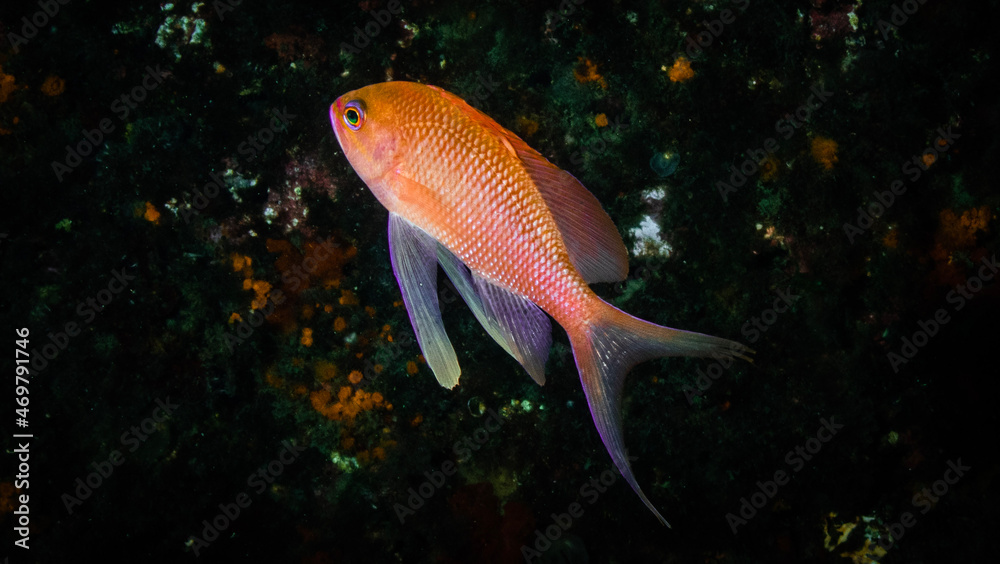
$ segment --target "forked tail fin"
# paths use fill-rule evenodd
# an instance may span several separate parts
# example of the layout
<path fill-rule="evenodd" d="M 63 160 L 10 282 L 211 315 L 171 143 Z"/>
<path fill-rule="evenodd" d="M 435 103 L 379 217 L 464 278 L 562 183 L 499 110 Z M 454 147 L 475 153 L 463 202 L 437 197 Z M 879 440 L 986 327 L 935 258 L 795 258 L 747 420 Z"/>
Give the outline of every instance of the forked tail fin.
<path fill-rule="evenodd" d="M 746 355 L 754 351 L 739 343 L 707 335 L 659 326 L 629 315 L 604 302 L 598 314 L 580 329 L 569 334 L 582 385 L 595 423 L 602 439 L 617 468 L 645 504 L 665 526 L 670 526 L 641 490 L 634 477 L 625 450 L 620 412 L 621 394 L 625 378 L 632 367 L 641 362 L 655 358 L 671 356 L 707 357 L 712 356 L 736 357 L 750 360 Z"/>

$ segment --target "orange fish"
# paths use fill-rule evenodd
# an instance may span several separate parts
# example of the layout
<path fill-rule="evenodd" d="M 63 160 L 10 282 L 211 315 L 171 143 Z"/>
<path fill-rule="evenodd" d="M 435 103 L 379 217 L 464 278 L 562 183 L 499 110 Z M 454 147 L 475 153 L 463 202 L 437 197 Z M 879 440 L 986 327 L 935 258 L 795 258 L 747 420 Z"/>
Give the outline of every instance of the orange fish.
<path fill-rule="evenodd" d="M 440 385 L 451 389 L 459 382 L 460 370 L 455 351 L 444 329 L 438 301 L 437 267 L 439 263 L 486 331 L 541 385 L 545 382 L 544 369 L 551 343 L 550 316 L 567 331 L 593 420 L 617 468 L 646 505 L 664 525 L 670 526 L 638 487 L 626 455 L 620 417 L 620 401 L 626 373 L 641 361 L 667 356 L 733 356 L 743 358 L 752 351 L 739 343 L 706 335 L 659 326 L 628 315 L 599 298 L 587 284 L 625 280 L 628 272 L 628 255 L 619 233 L 597 199 L 572 175 L 552 164 L 516 135 L 454 95 L 434 86 L 407 82 L 388 82 L 365 87 L 340 96 L 330 107 L 330 119 L 338 141 L 355 171 L 389 212 L 389 245 L 392 265 L 421 350 Z"/>

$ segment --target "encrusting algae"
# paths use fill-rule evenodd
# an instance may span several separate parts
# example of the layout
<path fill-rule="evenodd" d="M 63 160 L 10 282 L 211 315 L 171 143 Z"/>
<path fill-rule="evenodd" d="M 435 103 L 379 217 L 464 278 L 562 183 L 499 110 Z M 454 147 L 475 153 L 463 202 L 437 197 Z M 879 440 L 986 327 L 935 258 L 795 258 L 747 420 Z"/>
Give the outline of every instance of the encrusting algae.
<path fill-rule="evenodd" d="M 0 483 L 0 515 L 14 511 L 15 506 L 14 503 L 17 500 L 15 495 L 18 491 L 11 482 Z"/>
<path fill-rule="evenodd" d="M 607 83 L 604 77 L 597 72 L 597 65 L 588 58 L 582 57 L 578 57 L 578 64 L 574 70 L 574 77 L 579 83 L 584 84 L 594 82 L 600 85 L 602 89 L 607 89 Z"/>
<path fill-rule="evenodd" d="M 985 249 L 976 249 L 978 231 L 988 232 L 990 222 L 996 217 L 990 206 L 967 209 L 960 214 L 951 209 L 945 209 L 939 212 L 939 226 L 934 237 L 934 241 L 929 254 L 936 264 L 930 280 L 939 285 L 952 285 L 961 284 L 968 276 L 960 261 L 954 261 L 955 253 L 967 253 L 974 256 L 987 253 Z"/>
<path fill-rule="evenodd" d="M 0 104 L 7 102 L 11 94 L 21 89 L 28 88 L 25 86 L 16 84 L 15 76 L 4 73 L 2 65 L 0 65 Z M 9 135 L 13 131 L 0 126 L 0 135 Z M 18 124 L 19 120 L 16 116 L 11 120 L 13 125 Z"/>
<path fill-rule="evenodd" d="M 143 215 L 144 219 L 159 226 L 161 214 L 152 203 L 146 201 Z"/>
<path fill-rule="evenodd" d="M 980 230 L 986 230 L 993 215 L 988 205 L 966 210 L 959 215 L 950 209 L 942 210 L 939 215 L 940 225 L 936 238 L 939 245 L 944 249 L 961 249 L 975 244 L 975 233 Z"/>
<path fill-rule="evenodd" d="M 275 308 L 265 319 L 284 329 L 288 342 L 296 345 L 296 356 L 274 364 L 263 374 L 263 384 L 290 405 L 295 417 L 310 420 L 316 427 L 317 416 L 321 417 L 314 446 L 329 454 L 338 468 L 348 471 L 384 460 L 396 445 L 392 435 L 397 427 L 392 405 L 380 391 L 372 389 L 375 380 L 389 366 L 383 354 L 381 363 L 373 361 L 374 352 L 388 346 L 401 347 L 388 323 L 375 323 L 378 311 L 372 306 L 364 306 L 355 290 L 340 287 L 343 265 L 357 253 L 354 248 L 327 243 L 326 251 L 335 251 L 325 258 L 316 252 L 321 244 L 305 243 L 301 252 L 288 241 L 267 240 L 268 251 L 279 255 L 274 264 L 280 275 L 263 275 L 262 263 L 238 252 L 228 256 L 232 269 L 243 278 L 243 288 L 254 291 L 251 306 L 264 305 L 280 291 L 285 299 L 269 306 Z M 424 360 L 418 355 L 393 359 L 392 368 L 413 375 Z M 410 427 L 415 417 L 412 413 L 399 418 L 398 425 Z M 335 443 L 324 442 L 331 429 L 340 436 Z M 230 323 L 241 322 L 247 314 L 231 313 Z M 272 279 L 273 284 L 257 277 Z"/>
<path fill-rule="evenodd" d="M 233 272 L 240 272 L 244 277 L 242 286 L 244 290 L 252 290 L 254 293 L 254 297 L 251 303 L 251 309 L 256 310 L 263 309 L 266 305 L 273 286 L 268 282 L 263 280 L 253 280 L 252 258 L 247 256 L 234 253 L 230 256 L 232 263 Z"/>
<path fill-rule="evenodd" d="M 686 82 L 695 76 L 695 73 L 691 66 L 691 62 L 685 57 L 681 55 L 674 63 L 668 71 L 668 76 L 671 82 L 680 83 Z"/>
<path fill-rule="evenodd" d="M 310 401 L 313 409 L 328 419 L 335 421 L 343 421 L 349 425 L 353 425 L 358 414 L 378 408 L 388 411 L 392 411 L 392 404 L 385 402 L 381 392 L 369 392 L 359 388 L 355 389 L 350 386 L 341 386 L 337 393 L 336 402 L 331 403 L 333 397 L 331 392 L 324 388 L 310 393 Z"/>
<path fill-rule="evenodd" d="M 814 137 L 811 142 L 811 153 L 814 160 L 821 165 L 824 170 L 832 170 L 834 166 L 839 160 L 837 156 L 838 144 L 832 139 L 821 137 Z"/>
<path fill-rule="evenodd" d="M 41 87 L 42 94 L 52 97 L 57 96 L 63 93 L 65 89 L 65 81 L 61 78 L 55 75 L 51 75 L 46 78 Z"/>
<path fill-rule="evenodd" d="M 20 86 L 16 84 L 16 80 L 14 76 L 9 74 L 4 73 L 2 66 L 0 66 L 0 104 L 5 103 L 11 94 L 20 89 L 26 88 L 26 86 Z"/>

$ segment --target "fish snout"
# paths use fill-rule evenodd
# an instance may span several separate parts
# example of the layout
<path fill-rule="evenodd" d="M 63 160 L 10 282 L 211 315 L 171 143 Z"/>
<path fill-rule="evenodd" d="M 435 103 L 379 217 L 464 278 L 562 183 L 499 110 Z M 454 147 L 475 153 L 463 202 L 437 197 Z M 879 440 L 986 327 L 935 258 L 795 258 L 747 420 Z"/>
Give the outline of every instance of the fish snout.
<path fill-rule="evenodd" d="M 338 127 L 338 117 L 340 113 L 342 102 L 342 98 L 338 98 L 334 103 L 330 105 L 329 110 L 329 114 L 331 125 L 335 132 L 337 131 Z"/>

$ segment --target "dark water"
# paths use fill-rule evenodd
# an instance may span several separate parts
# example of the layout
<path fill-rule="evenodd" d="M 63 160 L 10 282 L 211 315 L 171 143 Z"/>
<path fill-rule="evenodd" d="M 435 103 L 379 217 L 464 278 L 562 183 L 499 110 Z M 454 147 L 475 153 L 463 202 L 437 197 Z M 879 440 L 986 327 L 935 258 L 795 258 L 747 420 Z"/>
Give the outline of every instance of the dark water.
<path fill-rule="evenodd" d="M 0 523 L 8 562 L 128 561 L 425 562 L 982 562 L 993 552 L 997 521 L 996 397 L 998 197 L 997 3 L 909 2 L 557 2 L 176 3 L 5 2 L 0 10 L 0 308 L 6 345 Z M 638 481 L 674 528 L 662 528 L 614 469 L 591 420 L 563 330 L 556 328 L 544 387 L 540 387 L 484 333 L 460 299 L 442 279 L 443 316 L 464 372 L 456 390 L 442 389 L 421 359 L 388 259 L 385 212 L 348 165 L 330 128 L 326 108 L 343 92 L 392 78 L 436 84 L 465 98 L 581 180 L 605 206 L 631 251 L 629 280 L 594 289 L 627 312 L 666 325 L 740 340 L 758 351 L 753 364 L 675 358 L 642 364 L 627 379 L 623 404 L 626 440 Z"/>

